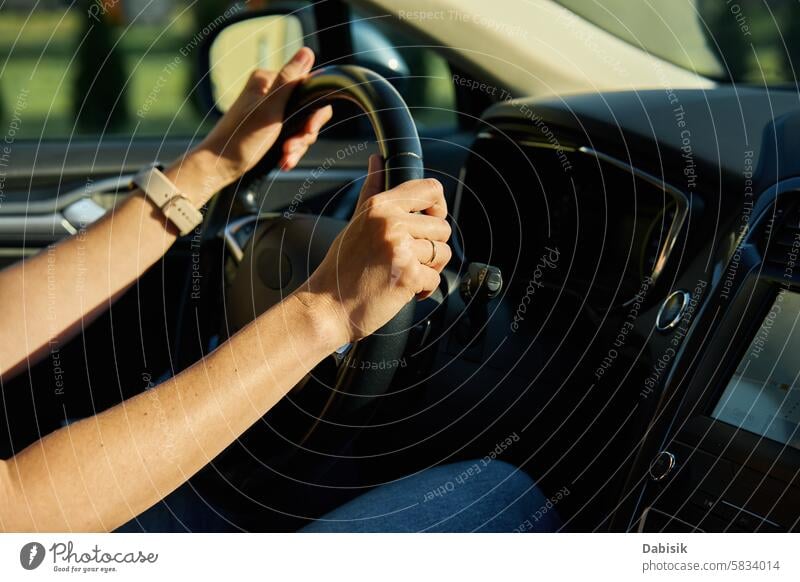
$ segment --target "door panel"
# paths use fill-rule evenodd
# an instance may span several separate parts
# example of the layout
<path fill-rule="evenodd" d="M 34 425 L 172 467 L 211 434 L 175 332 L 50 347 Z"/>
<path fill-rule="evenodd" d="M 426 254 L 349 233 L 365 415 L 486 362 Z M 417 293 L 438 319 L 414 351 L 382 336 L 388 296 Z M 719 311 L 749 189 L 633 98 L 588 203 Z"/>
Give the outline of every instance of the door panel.
<path fill-rule="evenodd" d="M 9 156 L 5 195 L 0 208 L 0 265 L 5 265 L 76 232 L 83 226 L 94 221 L 126 195 L 129 181 L 137 170 L 153 163 L 167 163 L 182 156 L 193 145 L 187 140 L 144 140 L 132 142 L 125 140 L 105 140 L 101 143 L 81 141 L 76 142 L 18 143 L 14 145 Z M 263 211 L 277 211 L 290 205 L 298 192 L 302 191 L 306 202 L 351 184 L 363 176 L 372 147 L 355 148 L 351 142 L 321 140 L 308 154 L 299 166 L 290 172 L 272 171 L 263 182 L 264 187 L 257 200 L 250 201 Z"/>

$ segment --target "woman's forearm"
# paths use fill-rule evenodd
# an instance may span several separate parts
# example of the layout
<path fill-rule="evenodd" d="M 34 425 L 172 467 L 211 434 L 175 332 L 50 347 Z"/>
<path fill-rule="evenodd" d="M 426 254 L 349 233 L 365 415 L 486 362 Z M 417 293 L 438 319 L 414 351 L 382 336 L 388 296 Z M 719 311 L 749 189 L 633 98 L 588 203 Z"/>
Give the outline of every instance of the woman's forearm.
<path fill-rule="evenodd" d="M 296 294 L 274 307 L 204 359 L 172 379 L 109 410 L 59 430 L 27 448 L 0 466 L 0 529 L 7 531 L 93 531 L 114 529 L 157 502 L 205 465 L 257 420 L 323 358 L 345 341 L 326 312 L 315 307 L 314 298 L 302 300 Z"/>
<path fill-rule="evenodd" d="M 0 375 L 0 380 L 9 378 L 45 355 L 52 346 L 73 336 L 87 323 L 103 311 L 149 267 L 159 259 L 175 240 L 177 232 L 167 224 L 161 212 L 139 192 L 135 194 L 81 234 L 61 242 L 34 257 L 0 271 Z M 163 173 L 199 208 L 215 193 L 247 172 L 274 146 L 281 132 L 285 106 L 293 88 L 309 73 L 314 62 L 313 52 L 303 47 L 278 73 L 255 69 L 240 95 L 198 147 Z M 294 167 L 310 145 L 314 143 L 321 128 L 331 117 L 333 110 L 328 106 L 311 112 L 300 131 L 284 141 L 280 165 L 286 170 Z"/>
<path fill-rule="evenodd" d="M 176 240 L 177 232 L 154 205 L 139 192 L 135 192 L 116 208 L 80 234 L 64 240 L 33 257 L 0 271 L 0 337 L 0 377 L 7 378 L 22 370 L 48 352 L 53 342 L 60 342 L 70 338 L 104 310 L 146 270 L 156 262 Z M 164 172 L 200 207 L 217 187 L 225 186 L 221 180 L 214 180 L 213 156 L 197 150 Z"/>

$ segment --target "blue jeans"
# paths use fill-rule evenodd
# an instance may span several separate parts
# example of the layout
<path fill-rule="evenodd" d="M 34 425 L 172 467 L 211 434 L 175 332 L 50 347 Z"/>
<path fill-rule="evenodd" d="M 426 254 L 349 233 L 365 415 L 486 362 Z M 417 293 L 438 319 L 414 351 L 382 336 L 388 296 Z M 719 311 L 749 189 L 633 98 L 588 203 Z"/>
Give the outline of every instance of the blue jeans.
<path fill-rule="evenodd" d="M 306 532 L 509 532 L 517 530 L 539 532 L 556 531 L 562 523 L 553 509 L 543 511 L 548 501 L 526 473 L 502 461 L 495 460 L 489 462 L 471 461 L 439 466 L 376 488 L 345 504 L 300 530 Z M 184 487 L 116 531 L 235 531 L 235 527 L 213 511 L 198 495 Z"/>
<path fill-rule="evenodd" d="M 544 508 L 547 500 L 527 474 L 509 464 L 495 460 L 484 465 L 483 461 L 472 461 L 440 466 L 377 488 L 349 502 L 302 529 L 303 532 L 510 532 L 524 527 L 526 531 L 556 531 L 562 523 L 552 509 L 530 527 L 535 514 Z"/>

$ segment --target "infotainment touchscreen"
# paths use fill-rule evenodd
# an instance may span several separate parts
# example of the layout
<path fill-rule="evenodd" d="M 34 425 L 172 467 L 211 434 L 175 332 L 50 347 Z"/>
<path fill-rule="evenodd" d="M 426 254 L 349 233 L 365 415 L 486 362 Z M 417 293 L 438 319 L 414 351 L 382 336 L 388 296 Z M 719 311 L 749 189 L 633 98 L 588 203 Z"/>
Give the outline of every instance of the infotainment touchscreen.
<path fill-rule="evenodd" d="M 712 417 L 743 429 L 800 449 L 800 383 L 797 378 L 800 371 L 800 293 L 782 291 L 777 297 L 741 360 L 713 412 Z"/>

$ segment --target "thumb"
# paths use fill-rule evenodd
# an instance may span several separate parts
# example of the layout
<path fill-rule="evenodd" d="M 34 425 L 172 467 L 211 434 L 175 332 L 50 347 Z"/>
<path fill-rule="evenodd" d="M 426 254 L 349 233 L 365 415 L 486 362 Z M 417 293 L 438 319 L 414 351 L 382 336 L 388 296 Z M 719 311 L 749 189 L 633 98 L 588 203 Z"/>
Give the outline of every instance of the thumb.
<path fill-rule="evenodd" d="M 368 173 L 361 190 L 356 208 L 360 209 L 366 200 L 375 195 L 385 190 L 384 179 L 383 159 L 380 155 L 374 154 L 369 157 Z"/>
<path fill-rule="evenodd" d="M 281 107 L 284 107 L 297 81 L 301 80 L 311 69 L 314 63 L 315 57 L 313 51 L 307 47 L 303 47 L 294 55 L 290 61 L 286 63 L 278 74 L 270 90 L 270 100 Z"/>

